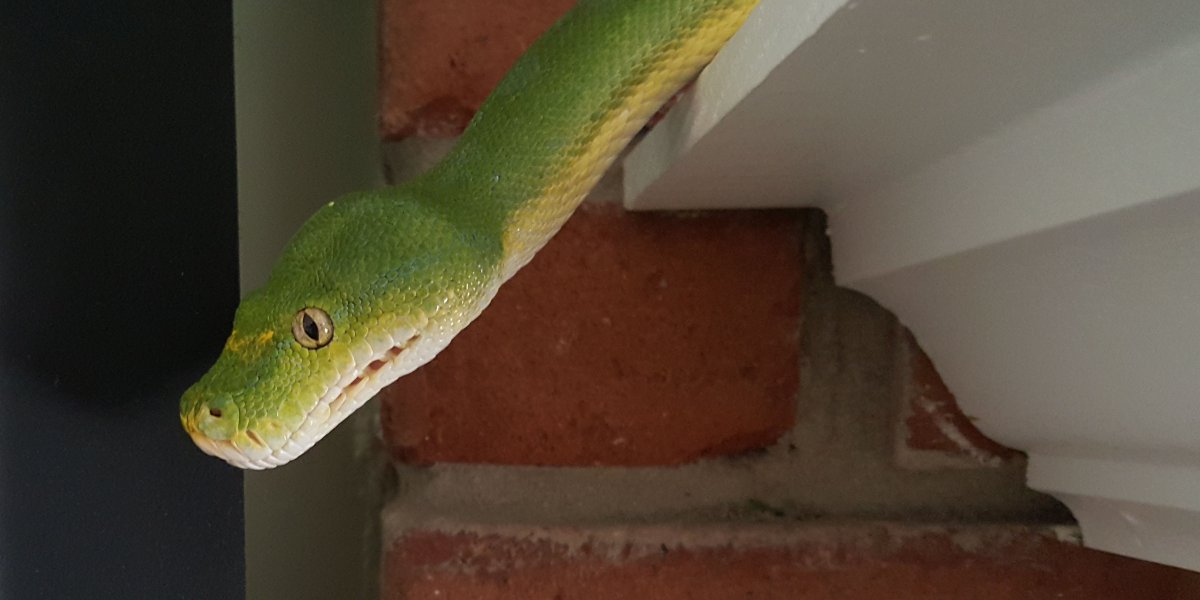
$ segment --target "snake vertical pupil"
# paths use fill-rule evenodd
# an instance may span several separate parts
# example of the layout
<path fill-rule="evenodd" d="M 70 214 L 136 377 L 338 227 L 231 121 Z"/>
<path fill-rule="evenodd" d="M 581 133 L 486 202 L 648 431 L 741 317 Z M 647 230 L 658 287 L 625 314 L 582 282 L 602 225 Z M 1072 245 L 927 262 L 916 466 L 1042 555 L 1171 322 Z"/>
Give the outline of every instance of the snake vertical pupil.
<path fill-rule="evenodd" d="M 293 322 L 293 334 L 297 342 L 307 349 L 315 349 L 325 346 L 332 340 L 333 332 L 333 323 L 328 314 L 324 310 L 312 307 L 307 307 L 296 313 Z"/>

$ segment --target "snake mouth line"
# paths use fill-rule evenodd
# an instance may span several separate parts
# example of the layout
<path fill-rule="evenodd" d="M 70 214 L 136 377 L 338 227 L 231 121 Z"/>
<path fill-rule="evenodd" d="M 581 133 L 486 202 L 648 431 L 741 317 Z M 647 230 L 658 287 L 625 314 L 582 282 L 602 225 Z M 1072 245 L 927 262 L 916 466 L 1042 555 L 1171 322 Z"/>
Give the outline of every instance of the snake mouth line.
<path fill-rule="evenodd" d="M 232 440 L 214 440 L 193 430 L 191 435 L 195 443 L 205 452 L 240 468 L 256 470 L 268 469 L 285 464 L 305 452 L 381 389 L 418 366 L 420 362 L 405 360 L 422 337 L 419 333 L 400 337 L 404 340 L 398 343 L 391 337 L 369 346 L 385 348 L 368 356 L 366 360 L 358 361 L 339 375 L 306 413 L 300 426 L 285 437 L 275 440 L 268 440 L 259 432 L 249 429 L 243 432 L 248 443 L 239 444 Z"/>

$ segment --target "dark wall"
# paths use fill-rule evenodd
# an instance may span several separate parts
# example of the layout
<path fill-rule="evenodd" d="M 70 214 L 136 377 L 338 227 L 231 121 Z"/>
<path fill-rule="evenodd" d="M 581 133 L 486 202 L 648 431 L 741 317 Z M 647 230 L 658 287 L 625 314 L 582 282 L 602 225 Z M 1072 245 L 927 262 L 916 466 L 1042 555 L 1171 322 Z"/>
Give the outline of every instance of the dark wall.
<path fill-rule="evenodd" d="M 216 357 L 238 299 L 231 12 L 229 2 L 195 1 L 124 2 L 4 0 L 0 4 L 0 598 L 242 598 L 244 589 L 242 473 L 197 451 L 180 428 L 177 411 L 178 396 Z"/>

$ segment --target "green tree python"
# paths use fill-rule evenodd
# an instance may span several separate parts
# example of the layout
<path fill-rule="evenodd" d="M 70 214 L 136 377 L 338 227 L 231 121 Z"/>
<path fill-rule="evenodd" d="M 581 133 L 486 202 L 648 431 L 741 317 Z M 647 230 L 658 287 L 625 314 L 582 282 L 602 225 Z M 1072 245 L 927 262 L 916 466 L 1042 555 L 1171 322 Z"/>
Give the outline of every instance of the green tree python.
<path fill-rule="evenodd" d="M 290 241 L 264 287 L 246 295 L 235 313 L 233 329 L 215 364 L 181 399 L 180 415 L 183 427 L 202 450 L 240 468 L 261 469 L 281 465 L 299 456 L 388 384 L 428 362 L 485 309 L 502 284 L 518 271 L 559 229 L 629 141 L 665 101 L 706 65 L 743 22 L 758 0 L 582 0 L 527 50 L 482 106 L 447 157 L 427 173 L 396 187 L 347 195 L 317 210 Z"/>

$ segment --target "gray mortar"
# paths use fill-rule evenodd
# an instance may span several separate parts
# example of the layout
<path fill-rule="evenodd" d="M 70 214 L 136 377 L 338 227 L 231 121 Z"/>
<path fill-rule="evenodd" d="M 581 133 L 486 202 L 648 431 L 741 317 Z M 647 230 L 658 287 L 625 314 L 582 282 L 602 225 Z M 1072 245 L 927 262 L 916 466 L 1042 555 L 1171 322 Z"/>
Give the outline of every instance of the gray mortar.
<path fill-rule="evenodd" d="M 873 520 L 914 523 L 1071 523 L 1070 514 L 1055 500 L 1024 487 L 1024 462 L 1017 460 L 992 468 L 913 471 L 895 464 L 896 424 L 909 380 L 908 356 L 896 318 L 864 295 L 832 285 L 823 216 L 813 210 L 808 225 L 803 351 L 796 426 L 771 447 L 750 455 L 709 460 L 678 467 L 648 468 L 571 468 L 441 464 L 430 467 L 396 466 L 397 488 L 384 513 L 383 540 L 391 540 L 411 527 L 452 531 L 526 525 L 547 528 L 621 528 L 676 524 L 699 526 L 756 523 L 796 524 Z M 611 174 L 588 201 L 620 201 L 619 174 Z"/>

